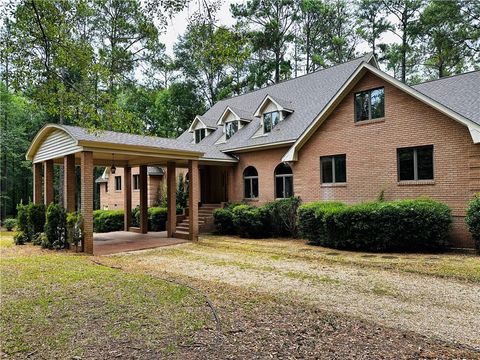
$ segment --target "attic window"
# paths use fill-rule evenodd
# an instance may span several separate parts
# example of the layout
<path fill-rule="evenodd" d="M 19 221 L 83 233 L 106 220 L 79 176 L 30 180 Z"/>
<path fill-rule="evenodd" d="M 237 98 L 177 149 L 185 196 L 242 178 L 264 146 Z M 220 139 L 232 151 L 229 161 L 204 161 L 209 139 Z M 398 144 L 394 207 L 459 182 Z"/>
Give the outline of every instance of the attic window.
<path fill-rule="evenodd" d="M 195 143 L 198 143 L 205 138 L 206 134 L 206 129 L 204 128 L 200 129 L 196 129 L 195 132 Z"/>
<path fill-rule="evenodd" d="M 233 121 L 225 123 L 225 128 L 226 140 L 230 139 L 238 130 L 239 129 L 239 125 L 238 121 Z"/>
<path fill-rule="evenodd" d="M 272 111 L 274 112 L 265 113 L 263 116 L 263 125 L 264 133 L 268 133 L 279 123 L 280 119 L 280 115 L 279 111 Z"/>
<path fill-rule="evenodd" d="M 355 120 L 356 122 L 374 119 L 383 118 L 385 112 L 384 105 L 385 107 L 384 98 L 384 88 L 383 87 L 379 88 L 360 92 L 355 94 Z"/>

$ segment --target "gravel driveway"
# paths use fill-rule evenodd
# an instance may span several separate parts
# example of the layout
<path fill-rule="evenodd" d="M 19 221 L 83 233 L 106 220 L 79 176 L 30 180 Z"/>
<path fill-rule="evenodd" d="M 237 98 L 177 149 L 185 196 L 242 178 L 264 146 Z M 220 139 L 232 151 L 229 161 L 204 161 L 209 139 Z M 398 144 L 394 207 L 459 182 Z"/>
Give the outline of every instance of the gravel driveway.
<path fill-rule="evenodd" d="M 412 332 L 480 350 L 480 283 L 475 280 L 461 280 L 453 277 L 437 276 L 418 273 L 409 268 L 409 261 L 415 261 L 418 267 L 427 271 L 430 263 L 441 262 L 444 255 L 413 255 L 355 254 L 356 261 L 351 261 L 348 253 L 310 246 L 301 241 L 273 240 L 248 240 L 212 236 L 202 238 L 198 244 L 189 243 L 172 247 L 113 256 L 112 261 L 135 267 L 158 271 L 170 275 L 219 282 L 266 294 L 273 294 L 296 299 L 325 310 L 347 315 L 405 331 Z M 453 256 L 449 261 L 460 264 L 468 260 L 473 267 L 474 279 L 477 274 L 476 263 L 480 273 L 480 258 Z M 369 266 L 370 259 L 381 259 L 381 266 Z"/>

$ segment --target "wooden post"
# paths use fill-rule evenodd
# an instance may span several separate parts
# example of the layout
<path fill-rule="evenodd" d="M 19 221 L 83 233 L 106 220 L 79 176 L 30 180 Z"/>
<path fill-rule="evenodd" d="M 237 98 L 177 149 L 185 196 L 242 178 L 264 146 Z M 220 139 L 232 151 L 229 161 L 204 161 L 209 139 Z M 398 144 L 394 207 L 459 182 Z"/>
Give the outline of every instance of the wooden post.
<path fill-rule="evenodd" d="M 124 169 L 124 180 L 125 178 L 124 185 L 124 230 L 129 231 L 130 226 L 131 222 L 132 206 L 132 186 L 131 182 L 132 178 L 131 171 L 131 167 L 127 166 Z"/>
<path fill-rule="evenodd" d="M 81 156 L 81 211 L 83 219 L 84 235 L 82 250 L 89 254 L 93 254 L 93 182 L 93 153 L 89 151 L 82 151 Z"/>
<path fill-rule="evenodd" d="M 200 194 L 200 186 L 199 177 L 198 160 L 189 160 L 188 164 L 189 170 L 189 232 L 191 241 L 198 241 L 199 228 L 198 219 L 198 206 Z"/>
<path fill-rule="evenodd" d="M 54 191 L 53 184 L 54 168 L 54 164 L 53 160 L 46 160 L 44 163 L 44 200 L 45 206 L 47 206 L 54 201 Z"/>
<path fill-rule="evenodd" d="M 35 204 L 40 204 L 43 202 L 42 193 L 42 178 L 43 164 L 41 163 L 34 163 L 33 166 L 33 184 L 34 182 L 33 191 L 33 200 Z"/>
<path fill-rule="evenodd" d="M 167 237 L 174 237 L 176 229 L 176 166 L 175 162 L 167 162 Z"/>
<path fill-rule="evenodd" d="M 63 179 L 64 183 L 64 206 L 67 212 L 75 212 L 76 208 L 75 203 L 76 184 L 75 167 L 75 154 L 71 154 L 64 157 L 64 175 Z"/>
<path fill-rule="evenodd" d="M 148 200 L 147 177 L 147 165 L 141 165 L 140 168 L 139 180 L 140 184 L 140 232 L 145 235 L 148 231 Z"/>

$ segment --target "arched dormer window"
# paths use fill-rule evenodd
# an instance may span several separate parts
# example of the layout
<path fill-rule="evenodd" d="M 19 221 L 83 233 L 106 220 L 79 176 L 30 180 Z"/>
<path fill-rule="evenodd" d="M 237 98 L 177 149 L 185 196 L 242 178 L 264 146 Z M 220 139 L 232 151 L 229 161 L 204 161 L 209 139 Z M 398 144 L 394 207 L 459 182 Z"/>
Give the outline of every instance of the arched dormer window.
<path fill-rule="evenodd" d="M 275 169 L 275 198 L 288 198 L 293 196 L 293 173 L 291 167 L 285 163 L 280 163 Z"/>
<path fill-rule="evenodd" d="M 258 173 L 256 169 L 252 166 L 250 166 L 245 169 L 243 173 L 244 183 L 244 198 L 249 199 L 259 198 L 258 197 L 259 193 L 258 180 Z"/>

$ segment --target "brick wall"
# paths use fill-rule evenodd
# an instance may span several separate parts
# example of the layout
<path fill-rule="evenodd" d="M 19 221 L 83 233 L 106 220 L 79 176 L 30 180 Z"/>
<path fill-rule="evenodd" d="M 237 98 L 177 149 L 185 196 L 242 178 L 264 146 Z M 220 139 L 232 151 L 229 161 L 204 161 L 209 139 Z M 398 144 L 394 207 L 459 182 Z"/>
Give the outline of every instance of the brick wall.
<path fill-rule="evenodd" d="M 299 152 L 298 161 L 292 164 L 294 176 L 294 192 L 305 202 L 320 200 L 336 200 L 352 203 L 374 200 L 382 189 L 387 200 L 426 196 L 447 203 L 452 209 L 454 220 L 453 234 L 454 246 L 471 247 L 473 243 L 464 222 L 465 210 L 467 203 L 474 193 L 480 189 L 480 145 L 474 145 L 467 128 L 385 82 L 372 74 L 367 74 L 362 78 Z M 258 204 L 274 199 L 274 170 L 288 148 L 275 149 L 237 154 L 240 160 L 233 172 L 231 193 L 235 202 L 243 199 L 243 170 L 250 165 L 255 166 L 259 175 L 259 195 Z M 397 148 L 422 145 L 434 145 L 434 181 L 428 184 L 419 183 L 400 184 L 397 179 Z M 353 93 L 380 86 L 385 86 L 385 118 L 381 121 L 354 123 Z M 320 156 L 336 155 L 347 154 L 347 185 L 339 187 L 322 185 L 320 179 Z"/>

